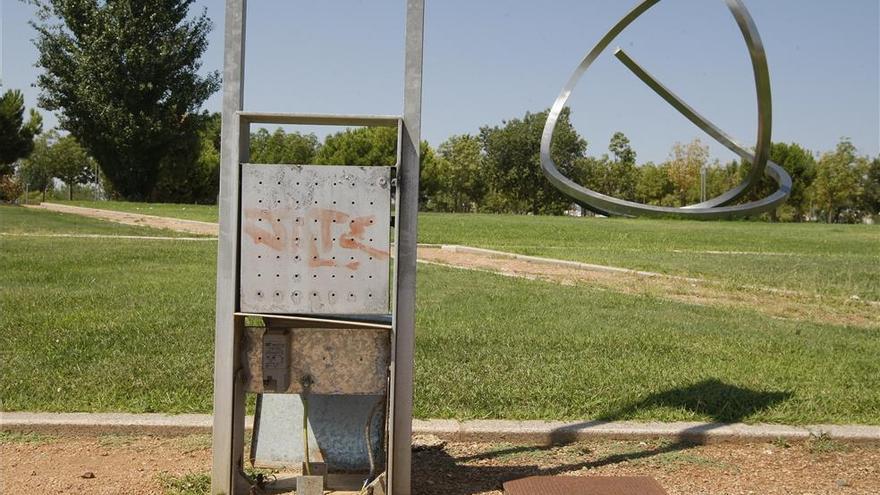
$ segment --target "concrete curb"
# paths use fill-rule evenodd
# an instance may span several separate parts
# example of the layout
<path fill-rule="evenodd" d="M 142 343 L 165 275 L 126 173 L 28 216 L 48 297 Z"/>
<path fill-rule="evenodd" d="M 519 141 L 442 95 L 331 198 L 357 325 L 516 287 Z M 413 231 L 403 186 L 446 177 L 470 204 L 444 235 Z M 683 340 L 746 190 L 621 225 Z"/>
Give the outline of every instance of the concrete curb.
<path fill-rule="evenodd" d="M 449 441 L 490 442 L 505 442 L 525 444 L 559 444 L 596 439 L 635 440 L 658 438 L 706 443 L 767 441 L 782 438 L 791 441 L 802 441 L 819 435 L 845 442 L 880 444 L 880 426 L 854 425 L 820 425 L 798 426 L 763 424 L 754 425 L 689 422 L 607 422 L 597 421 L 575 422 L 486 420 L 463 421 L 448 420 L 413 420 L 413 435 L 433 435 Z M 212 416 L 204 414 L 166 415 L 162 414 L 90 413 L 46 413 L 9 412 L 0 414 L 0 432 L 27 432 L 62 435 L 90 435 L 113 434 L 169 436 L 195 434 L 210 434 L 212 426 Z M 245 424 L 249 430 L 252 426 L 253 417 L 248 417 Z"/>

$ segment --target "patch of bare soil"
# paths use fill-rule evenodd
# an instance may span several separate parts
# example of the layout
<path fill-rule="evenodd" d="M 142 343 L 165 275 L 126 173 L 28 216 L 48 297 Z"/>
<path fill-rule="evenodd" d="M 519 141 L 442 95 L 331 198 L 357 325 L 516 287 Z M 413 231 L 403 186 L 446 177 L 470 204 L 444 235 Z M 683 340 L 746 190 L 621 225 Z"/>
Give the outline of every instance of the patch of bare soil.
<path fill-rule="evenodd" d="M 100 219 L 123 224 L 171 230 L 188 233 L 214 236 L 218 235 L 219 229 L 218 225 L 213 223 L 142 214 L 66 205 L 50 203 L 43 203 L 38 206 L 28 206 L 30 207 Z"/>
<path fill-rule="evenodd" d="M 0 446 L 0 494 L 59 494 L 132 495 L 161 494 L 165 492 L 162 481 L 163 476 L 180 476 L 194 472 L 204 472 L 210 464 L 210 439 L 189 446 L 186 440 L 149 437 L 104 436 L 100 437 L 68 437 L 64 438 L 16 441 L 4 441 Z"/>
<path fill-rule="evenodd" d="M 428 495 L 501 494 L 501 484 L 506 481 L 534 475 L 610 476 L 652 476 L 672 495 L 692 495 L 873 494 L 880 494 L 880 446 L 857 446 L 817 440 L 789 445 L 782 442 L 746 444 L 693 445 L 679 442 L 593 441 L 553 447 L 520 446 L 507 444 L 429 442 L 414 452 L 413 463 L 414 493 Z M 205 475 L 210 469 L 210 438 L 204 434 L 188 437 L 165 439 L 150 437 L 86 437 L 58 438 L 39 441 L 4 441 L 0 446 L 2 463 L 0 492 L 6 494 L 166 494 L 162 480 L 194 473 Z"/>
<path fill-rule="evenodd" d="M 862 301 L 853 301 L 788 291 L 780 291 L 758 288 L 734 288 L 708 281 L 622 271 L 591 270 L 586 268 L 540 263 L 521 259 L 432 247 L 423 247 L 418 250 L 418 260 L 430 263 L 497 273 L 509 276 L 548 281 L 568 285 L 583 285 L 630 294 L 643 295 L 693 304 L 720 306 L 754 310 L 778 318 L 874 328 L 880 326 L 880 311 L 876 305 Z"/>

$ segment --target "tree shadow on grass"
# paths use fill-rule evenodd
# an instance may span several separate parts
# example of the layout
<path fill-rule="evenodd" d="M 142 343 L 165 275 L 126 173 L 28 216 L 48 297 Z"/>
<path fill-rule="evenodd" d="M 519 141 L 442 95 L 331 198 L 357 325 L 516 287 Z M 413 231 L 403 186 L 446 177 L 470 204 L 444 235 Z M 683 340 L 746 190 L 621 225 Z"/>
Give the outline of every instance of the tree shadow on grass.
<path fill-rule="evenodd" d="M 452 457 L 441 448 L 422 450 L 414 453 L 414 493 L 429 495 L 440 494 L 464 495 L 486 491 L 500 489 L 503 482 L 529 476 L 541 476 L 556 475 L 641 459 L 687 449 L 705 443 L 711 431 L 727 424 L 740 422 L 757 413 L 787 400 L 793 395 L 789 392 L 771 392 L 757 391 L 725 383 L 716 379 L 709 379 L 686 386 L 653 394 L 594 421 L 566 425 L 552 432 L 548 444 L 536 446 L 517 446 L 466 456 Z M 600 458 L 559 464 L 552 467 L 542 467 L 538 464 L 510 465 L 479 465 L 480 462 L 490 463 L 518 457 L 535 457 L 559 447 L 587 440 L 590 427 L 598 427 L 613 421 L 632 417 L 637 411 L 659 407 L 678 409 L 711 418 L 713 422 L 695 425 L 682 431 L 671 442 L 632 452 L 617 453 Z"/>

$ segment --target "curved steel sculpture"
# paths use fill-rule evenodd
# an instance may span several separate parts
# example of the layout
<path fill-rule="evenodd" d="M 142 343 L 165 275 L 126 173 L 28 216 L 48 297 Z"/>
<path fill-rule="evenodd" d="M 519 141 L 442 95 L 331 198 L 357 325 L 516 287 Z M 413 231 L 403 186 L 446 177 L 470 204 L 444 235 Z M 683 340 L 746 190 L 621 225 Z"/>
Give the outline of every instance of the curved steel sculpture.
<path fill-rule="evenodd" d="M 603 215 L 676 217 L 706 219 L 731 218 L 752 215 L 775 208 L 786 200 L 791 190 L 791 178 L 783 168 L 769 160 L 772 119 L 772 107 L 769 71 L 762 41 L 752 18 L 741 0 L 725 0 L 743 35 L 751 58 L 757 92 L 758 128 L 756 147 L 754 154 L 737 143 L 723 131 L 700 114 L 653 77 L 618 47 L 614 55 L 640 79 L 684 116 L 724 146 L 752 164 L 749 174 L 741 183 L 723 194 L 703 202 L 682 207 L 667 207 L 643 204 L 611 197 L 577 184 L 559 171 L 550 154 L 551 143 L 558 118 L 579 80 L 596 59 L 623 30 L 661 0 L 643 0 L 617 23 L 586 56 L 571 76 L 554 103 L 548 115 L 541 141 L 540 158 L 543 173 L 555 187 L 590 210 Z M 779 185 L 774 193 L 760 200 L 734 205 L 735 201 L 743 197 L 764 172 Z"/>

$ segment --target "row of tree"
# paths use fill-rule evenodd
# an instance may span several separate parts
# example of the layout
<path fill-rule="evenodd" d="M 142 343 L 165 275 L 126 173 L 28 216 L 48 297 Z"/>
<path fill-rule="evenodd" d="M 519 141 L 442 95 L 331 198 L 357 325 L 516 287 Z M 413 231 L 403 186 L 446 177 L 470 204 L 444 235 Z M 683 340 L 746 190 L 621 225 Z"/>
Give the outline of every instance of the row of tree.
<path fill-rule="evenodd" d="M 540 112 L 506 122 L 499 126 L 485 126 L 475 135 L 454 136 L 439 146 L 436 155 L 427 157 L 423 170 L 423 208 L 436 211 L 558 214 L 571 209 L 571 200 L 552 188 L 540 172 L 538 148 L 547 112 Z M 551 151 L 557 166 L 571 179 L 598 192 L 631 201 L 661 206 L 682 206 L 720 195 L 742 181 L 748 174 L 751 163 L 710 161 L 709 148 L 697 140 L 685 144 L 675 143 L 665 162 L 637 164 L 636 155 L 624 133 L 615 133 L 608 146 L 608 152 L 597 157 L 586 154 L 587 144 L 571 126 L 567 110 L 560 118 Z M 766 215 L 770 220 L 800 221 L 820 219 L 829 222 L 857 222 L 880 213 L 880 156 L 872 160 L 859 154 L 850 140 L 842 139 L 835 149 L 816 156 L 798 144 L 773 143 L 769 158 L 789 171 L 793 181 L 791 196 L 784 205 Z M 751 201 L 771 194 L 777 185 L 765 176 L 742 201 Z"/>
<path fill-rule="evenodd" d="M 571 210 L 572 201 L 552 187 L 540 171 L 538 151 L 546 111 L 481 128 L 477 134 L 453 136 L 434 149 L 423 141 L 421 208 L 430 211 L 536 214 L 560 214 Z M 724 163 L 709 160 L 709 149 L 698 140 L 673 145 L 666 162 L 637 164 L 637 155 L 624 133 L 615 133 L 608 146 L 608 152 L 597 157 L 586 154 L 587 145 L 570 124 L 568 109 L 561 114 L 551 152 L 559 168 L 573 180 L 601 193 L 652 205 L 681 206 L 719 195 L 739 183 L 748 174 L 750 163 L 735 161 Z M 859 154 L 850 141 L 843 139 L 834 150 L 816 156 L 797 144 L 773 143 L 770 158 L 788 171 L 794 180 L 791 196 L 783 206 L 765 216 L 772 220 L 797 221 L 857 222 L 880 212 L 880 157 L 871 160 Z M 370 166 L 393 166 L 396 155 L 396 128 L 356 128 L 329 135 L 322 143 L 315 135 L 260 128 L 250 135 L 250 161 L 254 163 L 335 164 Z M 195 138 L 172 159 L 163 160 L 153 189 L 145 196 L 152 201 L 214 203 L 219 188 L 220 114 L 198 116 L 200 124 Z M 53 177 L 64 181 L 71 196 L 75 184 L 95 182 L 96 163 L 72 135 L 60 136 L 55 130 L 39 135 L 30 147 L 34 151 L 18 168 L 18 175 L 32 191 L 45 191 L 53 186 Z M 770 194 L 776 185 L 765 177 L 742 201 L 750 201 Z M 116 189 L 112 181 L 101 173 L 102 183 L 109 196 L 130 199 Z"/>
<path fill-rule="evenodd" d="M 109 196 L 133 201 L 194 202 L 206 203 L 217 201 L 220 142 L 220 116 L 199 111 L 206 99 L 219 88 L 219 73 L 199 71 L 211 24 L 204 10 L 199 14 L 189 13 L 194 0 L 161 0 L 85 2 L 62 0 L 29 0 L 37 9 L 35 44 L 39 52 L 40 107 L 57 112 L 64 135 L 53 131 L 41 135 L 40 115 L 32 110 L 26 121 L 21 92 L 9 91 L 0 98 L 0 196 L 15 197 L 22 182 L 34 190 L 47 191 L 57 178 L 65 182 L 71 195 L 75 184 L 99 179 Z M 473 135 L 452 136 L 435 150 L 423 143 L 421 206 L 436 211 L 559 214 L 571 209 L 572 201 L 554 189 L 541 173 L 538 151 L 547 112 L 538 112 L 483 128 Z M 637 155 L 622 132 L 614 135 L 605 154 L 590 157 L 585 140 L 573 129 L 567 108 L 558 121 L 551 152 L 563 174 L 596 191 L 630 200 L 677 207 L 716 195 L 736 184 L 747 174 L 750 163 L 710 161 L 708 148 L 698 141 L 674 146 L 665 162 L 637 164 Z M 773 144 L 770 158 L 791 172 L 795 186 L 788 204 L 769 215 L 771 219 L 796 220 L 854 221 L 878 212 L 880 160 L 858 156 L 855 147 L 845 139 L 835 149 L 817 157 L 797 144 Z M 316 135 L 258 129 L 251 135 L 250 160 L 256 163 L 289 163 L 393 165 L 397 138 L 394 128 L 364 128 L 337 133 L 320 142 Z M 762 180 L 745 200 L 761 197 L 772 191 L 772 181 Z"/>

